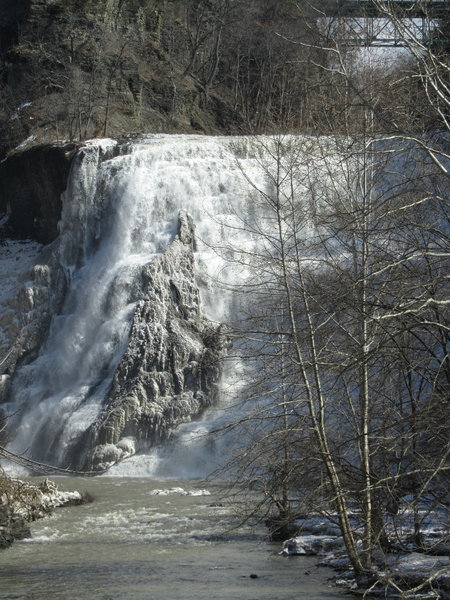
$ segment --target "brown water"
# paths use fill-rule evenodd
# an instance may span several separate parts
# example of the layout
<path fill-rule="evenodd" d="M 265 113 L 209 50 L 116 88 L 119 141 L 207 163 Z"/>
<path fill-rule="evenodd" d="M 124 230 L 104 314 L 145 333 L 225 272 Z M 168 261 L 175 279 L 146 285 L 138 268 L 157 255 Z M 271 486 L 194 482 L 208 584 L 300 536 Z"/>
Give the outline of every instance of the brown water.
<path fill-rule="evenodd" d="M 11 548 L 0 554 L 0 599 L 61 600 L 159 599 L 164 600 L 270 600 L 329 600 L 343 597 L 343 593 L 330 587 L 327 581 L 332 572 L 315 566 L 316 559 L 307 557 L 279 557 L 280 545 L 267 543 L 264 538 L 264 528 L 256 529 L 246 526 L 230 531 L 228 527 L 241 508 L 239 500 L 230 503 L 223 500 L 219 487 L 207 486 L 210 495 L 187 495 L 167 491 L 178 486 L 191 493 L 202 493 L 206 485 L 191 481 L 157 481 L 146 479 L 126 479 L 98 478 L 86 480 L 58 479 L 60 489 L 88 489 L 95 497 L 95 502 L 79 507 L 59 509 L 51 517 L 32 524 L 33 540 L 16 542 Z M 164 495 L 153 492 L 164 489 Z"/>

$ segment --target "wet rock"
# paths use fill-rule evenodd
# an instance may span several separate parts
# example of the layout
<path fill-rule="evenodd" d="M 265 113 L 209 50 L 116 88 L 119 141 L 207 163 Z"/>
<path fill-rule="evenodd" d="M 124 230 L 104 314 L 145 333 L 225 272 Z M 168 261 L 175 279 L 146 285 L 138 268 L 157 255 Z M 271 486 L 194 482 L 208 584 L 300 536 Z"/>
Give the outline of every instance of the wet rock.
<path fill-rule="evenodd" d="M 66 188 L 71 162 L 77 148 L 73 142 L 59 145 L 55 144 L 39 146 L 23 151 L 17 151 L 0 164 L 0 188 L 2 192 L 0 203 L 0 211 L 9 215 L 8 224 L 11 236 L 22 239 L 30 238 L 47 245 L 58 236 L 57 224 L 61 216 L 61 194 Z"/>
<path fill-rule="evenodd" d="M 24 518 L 17 518 L 12 522 L 10 530 L 13 538 L 17 540 L 21 540 L 31 538 L 31 530 Z"/>
<path fill-rule="evenodd" d="M 10 531 L 6 530 L 6 528 L 2 527 L 0 527 L 0 549 L 4 549 L 9 547 L 13 542 L 14 541 L 14 537 Z"/>

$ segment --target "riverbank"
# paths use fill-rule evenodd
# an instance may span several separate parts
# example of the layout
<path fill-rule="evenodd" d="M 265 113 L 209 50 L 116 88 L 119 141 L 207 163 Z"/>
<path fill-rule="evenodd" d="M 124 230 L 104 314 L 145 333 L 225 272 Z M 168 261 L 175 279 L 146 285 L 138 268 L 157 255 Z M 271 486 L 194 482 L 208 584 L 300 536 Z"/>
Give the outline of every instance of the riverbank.
<path fill-rule="evenodd" d="M 352 593 L 371 597 L 446 600 L 450 599 L 450 544 L 448 538 L 448 524 L 443 513 L 440 520 L 432 520 L 428 519 L 422 530 L 422 548 L 415 546 L 411 541 L 411 532 L 408 527 L 408 510 L 403 513 L 391 527 L 391 546 L 386 552 L 375 551 L 372 570 L 362 576 L 356 575 L 346 554 L 343 541 L 336 519 L 323 517 L 317 515 L 295 521 L 300 534 L 285 541 L 281 554 L 285 556 L 315 556 L 319 558 L 319 565 L 333 568 L 337 573 L 333 580 L 336 585 Z M 354 514 L 353 519 L 358 519 Z"/>
<path fill-rule="evenodd" d="M 57 507 L 81 504 L 87 501 L 78 491 L 59 491 L 56 484 L 47 479 L 36 485 L 13 478 L 0 470 L 0 550 L 10 547 L 14 540 L 20 540 L 32 537 L 29 523 L 49 515 Z"/>
<path fill-rule="evenodd" d="M 448 556 L 432 556 L 417 552 L 411 547 L 409 552 L 398 551 L 377 557 L 373 572 L 364 580 L 356 578 L 346 557 L 338 529 L 333 520 L 316 516 L 296 521 L 302 534 L 285 542 L 282 556 L 301 556 L 301 564 L 277 556 L 277 544 L 263 542 L 264 530 L 256 532 L 247 524 L 236 530 L 236 514 L 240 512 L 239 504 L 224 502 L 221 490 L 205 490 L 203 482 L 189 482 L 189 487 L 160 482 L 150 479 L 91 479 L 90 483 L 97 502 L 80 509 L 54 513 L 51 518 L 34 524 L 31 538 L 29 522 L 51 514 L 55 507 L 84 503 L 85 499 L 78 491 L 59 491 L 55 484 L 47 480 L 31 483 L 1 476 L 0 481 L 1 538 L 2 547 L 9 547 L 14 539 L 25 539 L 25 543 L 17 544 L 17 550 L 11 549 L 9 568 L 17 570 L 30 559 L 36 562 L 36 577 L 40 585 L 46 581 L 46 565 L 62 561 L 63 568 L 73 560 L 73 544 L 79 546 L 83 559 L 77 567 L 81 573 L 89 572 L 98 555 L 97 547 L 110 554 L 110 562 L 117 567 L 117 553 L 124 544 L 138 562 L 142 552 L 167 570 L 165 559 L 175 553 L 183 567 L 195 548 L 205 569 L 221 573 L 227 563 L 246 555 L 246 567 L 235 576 L 242 582 L 257 581 L 263 586 L 267 582 L 266 561 L 270 560 L 272 592 L 278 586 L 286 591 L 292 587 L 279 583 L 285 578 L 293 584 L 300 577 L 302 587 L 313 573 L 322 583 L 335 572 L 333 584 L 360 596 L 371 587 L 370 596 L 401 598 L 408 589 L 408 599 L 450 599 L 450 560 Z M 429 524 L 426 538 L 431 541 L 446 532 Z M 327 586 L 321 598 L 338 598 L 340 592 Z M 60 486 L 74 488 L 80 481 L 63 478 Z M 126 588 L 129 584 L 128 573 L 123 572 L 119 578 Z M 153 572 L 144 572 L 139 568 L 146 585 Z M 31 551 L 37 544 L 40 548 L 39 557 Z M 211 565 L 208 549 L 216 555 Z M 7 584 L 13 589 L 17 582 L 8 579 Z M 9 511 L 9 519 L 6 528 L 4 514 Z M 145 587 L 139 587 L 137 598 Z"/>

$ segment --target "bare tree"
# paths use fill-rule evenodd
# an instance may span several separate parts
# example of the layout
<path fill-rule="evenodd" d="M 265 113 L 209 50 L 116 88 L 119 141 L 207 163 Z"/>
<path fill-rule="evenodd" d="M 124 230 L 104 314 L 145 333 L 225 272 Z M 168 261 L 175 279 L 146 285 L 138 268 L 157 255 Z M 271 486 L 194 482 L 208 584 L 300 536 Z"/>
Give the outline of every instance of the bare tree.
<path fill-rule="evenodd" d="M 261 242 L 256 253 L 237 253 L 253 272 L 252 284 L 245 287 L 244 294 L 251 292 L 253 301 L 247 332 L 249 355 L 258 366 L 256 378 L 252 382 L 252 399 L 259 398 L 255 418 L 260 432 L 243 458 L 253 477 L 255 470 L 280 520 L 298 509 L 300 497 L 295 486 L 302 473 L 317 471 L 308 484 L 321 487 L 324 501 L 321 509 L 334 507 L 353 568 L 360 573 L 371 569 L 374 550 L 386 551 L 393 542 L 392 519 L 406 498 L 416 517 L 414 525 L 416 543 L 419 539 L 424 505 L 438 519 L 446 482 L 449 447 L 445 428 L 431 418 L 437 404 L 447 413 L 446 403 L 448 366 L 445 285 L 445 264 L 448 257 L 446 226 L 438 196 L 442 178 L 435 179 L 435 164 L 424 151 L 419 157 L 415 147 L 397 149 L 390 140 L 376 143 L 365 133 L 359 136 L 312 141 L 305 138 L 280 138 L 255 142 L 267 185 L 255 187 L 255 211 L 260 216 L 255 223 L 242 223 Z M 360 509 L 361 521 L 356 523 L 349 516 L 354 506 Z M 422 200 L 425 189 L 430 196 L 429 203 Z"/>

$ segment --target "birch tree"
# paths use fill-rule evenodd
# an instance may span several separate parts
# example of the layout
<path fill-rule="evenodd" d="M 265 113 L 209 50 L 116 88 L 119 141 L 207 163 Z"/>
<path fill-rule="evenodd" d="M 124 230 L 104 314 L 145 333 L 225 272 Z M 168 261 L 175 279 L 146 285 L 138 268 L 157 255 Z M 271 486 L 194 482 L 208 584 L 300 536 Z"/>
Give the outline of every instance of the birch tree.
<path fill-rule="evenodd" d="M 352 565 L 359 574 L 371 569 L 374 549 L 388 550 L 391 544 L 406 542 L 393 539 L 389 521 L 399 510 L 401 499 L 406 497 L 416 516 L 415 540 L 420 541 L 420 516 L 425 496 L 435 498 L 435 509 L 441 502 L 447 476 L 448 442 L 444 441 L 444 428 L 432 421 L 432 408 L 445 399 L 447 364 L 445 313 L 445 222 L 438 208 L 436 183 L 424 170 L 426 164 L 434 169 L 432 161 L 417 160 L 417 172 L 410 165 L 416 149 L 391 154 L 387 146 L 374 144 L 369 136 L 317 140 L 281 138 L 254 144 L 264 146 L 260 160 L 267 184 L 255 188 L 255 211 L 263 216 L 248 232 L 261 238 L 257 254 L 240 256 L 253 269 L 252 310 L 248 320 L 249 355 L 257 356 L 258 376 L 252 383 L 252 396 L 263 398 L 264 411 L 257 416 L 262 434 L 250 455 L 266 458 L 257 465 L 260 480 L 272 480 L 274 451 L 267 453 L 268 439 L 288 469 L 278 468 L 280 485 L 277 498 L 289 498 L 288 507 L 298 506 L 300 474 L 316 471 L 316 477 L 303 478 L 302 484 L 319 490 L 318 475 L 325 475 L 323 510 L 334 507 Z M 288 406 L 290 419 L 275 431 L 267 425 L 276 413 L 280 419 Z M 435 191 L 433 203 L 421 203 L 424 188 Z M 361 521 L 349 518 L 356 506 L 360 510 Z M 283 517 L 282 502 L 274 503 Z M 290 391 L 288 403 L 284 391 Z M 362 554 L 357 541 L 362 540 Z"/>

